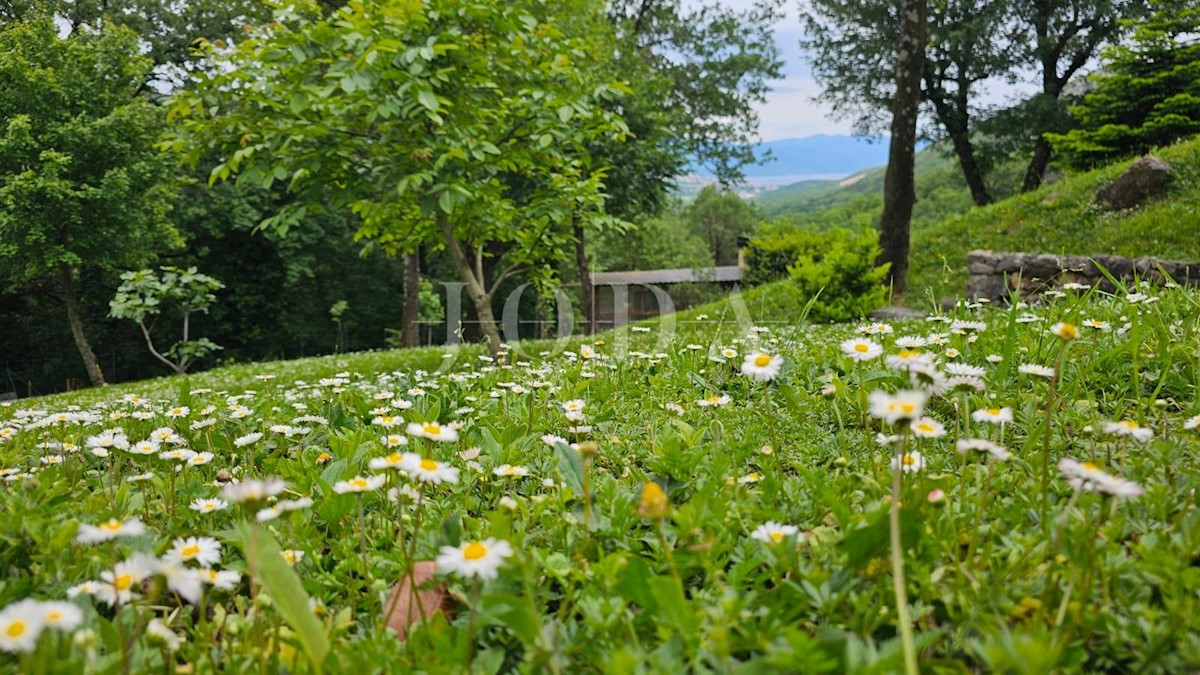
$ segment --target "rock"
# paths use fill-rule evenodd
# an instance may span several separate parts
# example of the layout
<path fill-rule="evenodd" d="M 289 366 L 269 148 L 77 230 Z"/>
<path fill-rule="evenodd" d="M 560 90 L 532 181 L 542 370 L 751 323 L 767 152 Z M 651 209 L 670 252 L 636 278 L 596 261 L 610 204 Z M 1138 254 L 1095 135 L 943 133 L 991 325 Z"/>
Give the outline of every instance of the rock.
<path fill-rule="evenodd" d="M 898 306 L 885 306 L 876 309 L 869 314 L 869 318 L 877 320 L 891 320 L 922 319 L 928 316 L 926 312 Z"/>
<path fill-rule="evenodd" d="M 417 561 L 414 566 L 412 576 L 406 575 L 394 586 L 384 610 L 390 609 L 386 624 L 396 632 L 400 640 L 406 639 L 408 627 L 420 619 L 428 619 L 438 612 L 442 612 L 450 619 L 453 615 L 453 599 L 449 594 L 445 585 L 440 583 L 428 588 L 422 588 L 433 580 L 436 570 L 436 563 L 432 561 Z M 413 592 L 414 586 L 418 591 Z"/>
<path fill-rule="evenodd" d="M 1144 203 L 1154 197 L 1164 193 L 1174 179 L 1173 169 L 1168 163 L 1157 157 L 1146 156 L 1133 163 L 1126 172 L 1110 185 L 1098 191 L 1096 197 L 1097 204 L 1116 210 L 1129 209 Z"/>

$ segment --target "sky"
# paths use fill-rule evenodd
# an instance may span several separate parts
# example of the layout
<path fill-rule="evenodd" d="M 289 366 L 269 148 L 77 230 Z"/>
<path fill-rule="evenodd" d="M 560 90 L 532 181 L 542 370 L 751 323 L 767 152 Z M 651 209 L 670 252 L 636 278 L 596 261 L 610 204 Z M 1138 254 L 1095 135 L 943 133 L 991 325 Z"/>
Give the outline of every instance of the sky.
<path fill-rule="evenodd" d="M 783 64 L 784 79 L 772 82 L 772 91 L 768 93 L 766 104 L 759 104 L 761 141 L 809 136 L 816 134 L 852 134 L 851 122 L 831 119 L 828 107 L 811 101 L 821 90 L 812 75 L 811 69 L 798 44 L 803 34 L 798 15 L 797 3 L 789 2 L 786 19 L 777 25 L 775 37 Z M 749 7 L 752 0 L 725 0 L 725 4 L 734 7 Z"/>
<path fill-rule="evenodd" d="M 771 82 L 772 91 L 768 92 L 766 102 L 758 106 L 760 117 L 760 140 L 767 141 L 808 136 L 818 134 L 835 134 L 852 135 L 852 121 L 834 119 L 828 106 L 816 103 L 812 100 L 821 90 L 812 75 L 811 67 L 798 45 L 803 33 L 799 17 L 800 0 L 788 0 L 785 7 L 786 17 L 776 26 L 775 39 L 783 65 L 783 79 Z M 985 81 L 977 93 L 979 103 L 985 105 L 1009 102 L 1034 88 L 1030 81 L 1014 84 L 997 81 Z M 722 0 L 722 4 L 736 9 L 749 8 L 754 0 Z M 1023 80 L 1031 80 L 1032 74 Z"/>

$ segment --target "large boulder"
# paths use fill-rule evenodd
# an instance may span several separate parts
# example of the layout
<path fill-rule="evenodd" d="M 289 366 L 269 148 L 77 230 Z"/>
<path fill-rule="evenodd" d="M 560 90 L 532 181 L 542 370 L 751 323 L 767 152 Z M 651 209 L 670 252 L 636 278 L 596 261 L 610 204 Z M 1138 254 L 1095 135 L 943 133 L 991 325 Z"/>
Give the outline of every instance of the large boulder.
<path fill-rule="evenodd" d="M 1166 161 L 1154 156 L 1146 156 L 1133 163 L 1126 172 L 1110 185 L 1098 191 L 1096 197 L 1097 203 L 1110 209 L 1122 210 L 1137 206 L 1163 193 L 1167 190 L 1174 178 L 1173 169 Z"/>

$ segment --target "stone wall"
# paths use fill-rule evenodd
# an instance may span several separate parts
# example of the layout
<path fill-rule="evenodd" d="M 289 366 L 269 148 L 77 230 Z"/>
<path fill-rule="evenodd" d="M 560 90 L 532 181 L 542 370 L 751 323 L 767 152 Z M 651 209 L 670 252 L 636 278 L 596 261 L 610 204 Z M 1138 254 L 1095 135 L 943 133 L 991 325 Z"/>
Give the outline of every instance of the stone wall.
<path fill-rule="evenodd" d="M 996 301 L 1007 299 L 1012 291 L 1019 291 L 1021 297 L 1034 296 L 1044 291 L 1062 287 L 1065 283 L 1076 283 L 1094 286 L 1109 292 L 1116 290 L 1100 270 L 1101 266 L 1116 278 L 1131 281 L 1135 279 L 1161 284 L 1165 282 L 1164 274 L 1179 284 L 1200 285 L 1200 262 L 1187 263 L 1148 257 L 1134 259 L 1115 256 L 1098 255 L 1089 257 L 1023 253 L 999 253 L 978 250 L 967 253 L 968 274 L 967 293 L 969 298 Z"/>

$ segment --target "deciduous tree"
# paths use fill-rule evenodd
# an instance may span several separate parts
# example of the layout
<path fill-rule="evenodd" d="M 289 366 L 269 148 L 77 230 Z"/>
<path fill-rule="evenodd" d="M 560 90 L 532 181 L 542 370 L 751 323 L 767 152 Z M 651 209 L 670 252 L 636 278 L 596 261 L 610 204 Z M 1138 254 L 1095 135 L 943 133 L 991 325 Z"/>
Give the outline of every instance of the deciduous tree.
<path fill-rule="evenodd" d="M 161 111 L 137 94 L 153 63 L 139 53 L 137 37 L 128 29 L 108 25 L 100 30 L 84 29 L 62 38 L 54 21 L 46 17 L 10 24 L 0 30 L 0 134 L 0 277 L 15 288 L 53 279 L 60 291 L 73 337 L 93 386 L 105 384 L 79 308 L 78 283 L 88 283 L 102 273 L 145 264 L 154 252 L 180 243 L 166 216 L 175 190 L 170 163 L 152 146 L 163 129 Z"/>
<path fill-rule="evenodd" d="M 594 71 L 578 64 L 607 58 L 602 42 L 575 32 L 590 11 L 593 32 L 605 25 L 588 2 L 465 0 L 371 2 L 355 3 L 326 16 L 316 4 L 302 3 L 281 10 L 272 22 L 226 53 L 209 44 L 212 59 L 222 64 L 203 73 L 194 92 L 179 95 L 172 109 L 182 129 L 167 145 L 195 159 L 214 148 L 222 155 L 212 177 L 269 186 L 279 180 L 301 199 L 263 223 L 281 232 L 311 210 L 328 206 L 350 208 L 362 219 L 358 235 L 389 251 L 412 252 L 423 244 L 446 250 L 463 282 L 493 353 L 502 347 L 490 303 L 501 282 L 524 269 L 545 273 L 545 259 L 561 256 L 570 239 L 570 215 L 581 209 L 594 211 L 601 199 L 599 171 L 588 164 L 583 140 L 625 132 L 622 124 L 598 106 L 618 88 L 586 77 Z M 491 244 L 502 245 L 505 266 L 489 278 L 483 260 Z"/>

